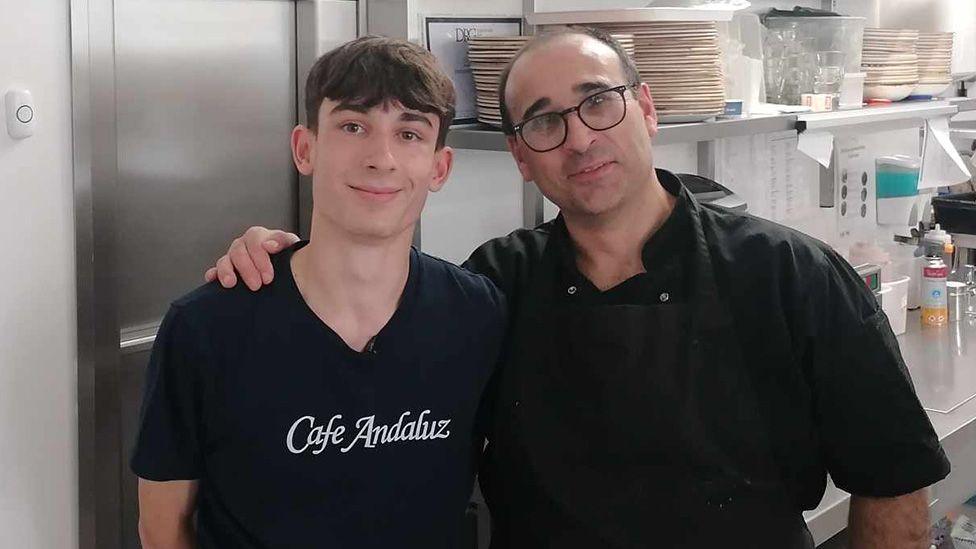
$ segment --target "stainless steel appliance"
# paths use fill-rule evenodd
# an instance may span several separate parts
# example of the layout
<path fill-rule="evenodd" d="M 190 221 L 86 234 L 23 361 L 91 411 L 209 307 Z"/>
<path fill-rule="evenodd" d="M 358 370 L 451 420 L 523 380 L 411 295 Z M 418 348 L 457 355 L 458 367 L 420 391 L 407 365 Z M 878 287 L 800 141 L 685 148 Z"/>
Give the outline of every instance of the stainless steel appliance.
<path fill-rule="evenodd" d="M 957 285 L 950 291 L 950 309 L 956 309 L 955 317 L 950 314 L 950 318 L 959 319 L 963 316 L 976 316 L 976 192 L 969 192 L 933 197 L 932 204 L 935 216 L 941 227 L 951 235 L 954 248 L 950 270 L 950 280 Z"/>
<path fill-rule="evenodd" d="M 71 0 L 72 108 L 78 299 L 79 489 L 80 549 L 138 548 L 136 480 L 128 471 L 127 460 L 137 423 L 145 365 L 159 323 L 171 300 L 202 284 L 201 273 L 247 225 L 258 224 L 297 230 L 299 223 L 299 179 L 291 160 L 288 134 L 301 117 L 301 86 L 308 68 L 321 52 L 357 35 L 364 13 L 353 0 Z"/>

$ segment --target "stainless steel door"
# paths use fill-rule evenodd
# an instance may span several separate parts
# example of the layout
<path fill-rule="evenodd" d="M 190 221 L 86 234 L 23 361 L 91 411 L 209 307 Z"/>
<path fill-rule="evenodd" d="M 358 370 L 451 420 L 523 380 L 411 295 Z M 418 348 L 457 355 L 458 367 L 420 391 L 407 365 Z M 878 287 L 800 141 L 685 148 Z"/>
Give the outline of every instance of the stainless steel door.
<path fill-rule="evenodd" d="M 297 225 L 297 178 L 287 143 L 296 119 L 296 8 L 293 0 L 71 0 L 72 84 L 78 284 L 79 479 L 80 545 L 81 549 L 139 547 L 136 530 L 135 478 L 128 472 L 127 457 L 135 433 L 147 352 L 158 324 L 170 301 L 200 285 L 202 272 L 247 225 L 258 224 L 295 229 Z"/>
<path fill-rule="evenodd" d="M 290 157 L 289 136 L 296 120 L 295 10 L 292 2 L 241 0 L 117 0 L 115 4 L 117 140 L 118 146 L 117 242 L 120 265 L 118 288 L 120 320 L 123 331 L 157 323 L 169 301 L 200 284 L 202 270 L 225 250 L 230 240 L 252 224 L 294 228 L 297 209 L 297 176 Z"/>

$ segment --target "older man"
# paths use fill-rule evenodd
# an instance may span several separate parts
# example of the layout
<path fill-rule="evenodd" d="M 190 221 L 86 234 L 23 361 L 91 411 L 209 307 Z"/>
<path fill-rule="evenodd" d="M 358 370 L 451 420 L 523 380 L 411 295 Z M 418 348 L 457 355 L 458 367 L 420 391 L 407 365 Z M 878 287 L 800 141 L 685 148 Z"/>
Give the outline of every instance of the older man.
<path fill-rule="evenodd" d="M 849 265 L 826 245 L 774 223 L 698 203 L 672 173 L 653 169 L 652 142 L 658 127 L 650 91 L 621 47 L 602 32 L 569 28 L 531 41 L 511 63 L 501 80 L 502 113 L 509 146 L 524 180 L 533 181 L 562 211 L 554 221 L 487 242 L 466 262 L 469 268 L 489 275 L 510 298 L 512 334 L 499 383 L 493 426 L 481 480 L 493 517 L 493 548 L 751 547 L 797 549 L 814 546 L 801 514 L 822 499 L 828 471 L 838 486 L 852 493 L 850 534 L 854 548 L 925 548 L 928 528 L 926 486 L 946 476 L 950 466 L 918 401 L 885 315 Z M 268 272 L 265 245 L 281 246 L 298 237 L 256 228 L 234 243 L 209 276 L 233 283 L 235 265 L 249 286 L 257 287 Z"/>

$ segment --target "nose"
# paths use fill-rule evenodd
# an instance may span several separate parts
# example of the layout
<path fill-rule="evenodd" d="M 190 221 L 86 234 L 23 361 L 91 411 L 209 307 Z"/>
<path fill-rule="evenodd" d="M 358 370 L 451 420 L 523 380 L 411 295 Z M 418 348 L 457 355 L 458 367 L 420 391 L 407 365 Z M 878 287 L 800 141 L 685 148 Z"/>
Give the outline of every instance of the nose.
<path fill-rule="evenodd" d="M 367 144 L 368 149 L 364 160 L 367 168 L 372 170 L 383 171 L 394 171 L 396 168 L 396 161 L 394 156 L 388 139 L 381 137 L 373 137 Z"/>
<path fill-rule="evenodd" d="M 567 131 L 567 135 L 564 147 L 573 152 L 581 154 L 586 152 L 595 140 L 595 132 L 587 126 L 583 124 L 578 113 L 571 113 L 566 116 Z"/>

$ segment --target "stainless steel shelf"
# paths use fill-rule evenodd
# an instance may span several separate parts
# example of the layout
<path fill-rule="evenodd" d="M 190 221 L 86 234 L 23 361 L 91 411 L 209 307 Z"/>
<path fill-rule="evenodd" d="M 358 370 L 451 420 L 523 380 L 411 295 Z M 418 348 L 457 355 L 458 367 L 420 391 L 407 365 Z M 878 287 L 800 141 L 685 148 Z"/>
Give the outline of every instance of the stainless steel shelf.
<path fill-rule="evenodd" d="M 456 149 L 470 149 L 490 151 L 508 151 L 506 137 L 501 130 L 487 125 L 479 124 L 452 126 L 447 136 L 446 145 Z"/>
<path fill-rule="evenodd" d="M 976 98 L 962 97 L 957 98 L 949 98 L 947 101 L 958 108 L 959 112 L 964 112 L 976 110 Z"/>
<path fill-rule="evenodd" d="M 726 119 L 704 122 L 681 124 L 665 124 L 659 125 L 659 132 L 653 143 L 660 145 L 678 143 L 703 142 L 721 138 L 769 133 L 794 129 L 797 115 L 786 115 L 760 116 L 736 119 Z"/>
<path fill-rule="evenodd" d="M 727 137 L 768 133 L 794 129 L 797 115 L 776 115 L 680 124 L 660 124 L 657 136 L 653 142 L 657 145 L 700 142 Z M 490 126 L 477 124 L 452 127 L 447 138 L 447 145 L 459 149 L 473 149 L 495 151 L 507 151 L 506 139 L 501 131 Z"/>
<path fill-rule="evenodd" d="M 806 113 L 797 115 L 796 128 L 798 132 L 819 130 L 832 132 L 855 128 L 860 131 L 872 126 L 888 128 L 900 125 L 909 125 L 921 120 L 951 115 L 958 112 L 958 107 L 946 101 L 929 101 L 925 102 L 911 102 L 880 107 L 875 107 L 820 113 Z"/>
<path fill-rule="evenodd" d="M 873 131 L 915 124 L 922 120 L 942 116 L 947 116 L 966 110 L 976 110 L 976 99 L 960 98 L 947 100 L 924 102 L 911 102 L 879 107 L 871 107 L 823 113 L 785 114 L 682 124 L 662 124 L 654 141 L 656 145 L 703 142 L 721 138 L 768 133 L 787 130 L 844 132 L 849 131 Z M 448 134 L 447 144 L 455 148 L 495 151 L 507 151 L 506 139 L 501 131 L 490 126 L 477 124 L 453 127 Z"/>
<path fill-rule="evenodd" d="M 670 21 L 730 21 L 734 12 L 730 10 L 671 7 L 645 7 L 601 10 L 582 10 L 550 12 L 526 12 L 525 17 L 529 25 L 562 25 L 608 23 L 653 22 Z"/>

